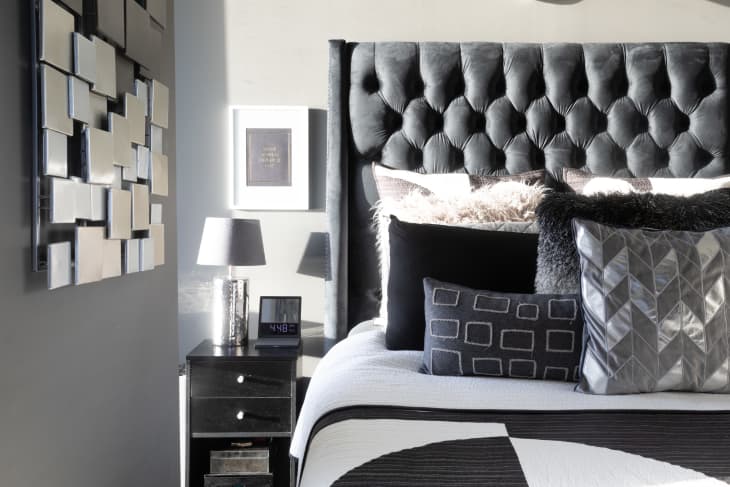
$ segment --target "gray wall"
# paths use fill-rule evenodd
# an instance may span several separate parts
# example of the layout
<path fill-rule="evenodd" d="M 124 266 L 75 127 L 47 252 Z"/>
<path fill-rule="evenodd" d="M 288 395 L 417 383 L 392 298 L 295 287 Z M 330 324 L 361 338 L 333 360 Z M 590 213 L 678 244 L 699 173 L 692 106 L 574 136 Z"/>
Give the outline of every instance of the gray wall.
<path fill-rule="evenodd" d="M 185 198 L 180 200 L 179 243 L 181 355 L 207 333 L 205 283 L 211 272 L 194 266 L 204 216 L 229 214 L 228 104 L 305 105 L 317 110 L 316 119 L 320 121 L 327 102 L 327 39 L 334 38 L 353 40 L 457 40 L 546 42 L 563 41 L 730 41 L 730 0 L 380 0 L 364 2 L 321 0 L 177 0 L 178 36 L 177 40 L 179 188 Z M 304 318 L 313 323 L 323 322 L 323 280 L 297 275 L 295 262 L 300 256 L 309 233 L 324 230 L 325 223 L 322 211 L 307 212 L 244 213 L 262 219 L 270 267 L 244 271 L 251 277 L 253 298 L 263 293 L 300 294 L 304 296 Z M 324 160 L 319 152 L 309 161 L 315 183 L 314 208 L 321 208 Z M 324 143 L 322 126 L 316 123 L 311 137 L 314 144 Z"/>
<path fill-rule="evenodd" d="M 0 92 L 2 96 L 0 115 L 0 145 L 2 152 L 0 187 L 0 213 L 3 225 L 0 234 L 0 453 L 0 485 L 16 487 L 45 485 L 65 487 L 155 485 L 178 486 L 177 440 L 177 322 L 174 163 L 170 197 L 164 200 L 167 229 L 167 264 L 161 269 L 76 288 L 72 287 L 50 292 L 45 289 L 45 275 L 30 273 L 30 192 L 29 179 L 31 159 L 29 0 L 4 0 L 0 17 Z M 172 31 L 166 35 L 166 58 L 161 78 L 174 89 Z M 168 132 L 168 152 L 174 162 L 174 125 Z"/>

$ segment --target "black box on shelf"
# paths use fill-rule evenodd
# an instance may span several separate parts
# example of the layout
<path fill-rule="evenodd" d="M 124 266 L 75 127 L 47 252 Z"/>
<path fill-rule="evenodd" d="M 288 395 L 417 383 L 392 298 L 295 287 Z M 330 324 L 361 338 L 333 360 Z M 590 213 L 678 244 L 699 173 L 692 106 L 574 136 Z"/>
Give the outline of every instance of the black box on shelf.
<path fill-rule="evenodd" d="M 269 473 L 265 474 L 250 474 L 240 475 L 218 474 L 208 474 L 204 475 L 204 487 L 273 487 L 273 475 Z"/>

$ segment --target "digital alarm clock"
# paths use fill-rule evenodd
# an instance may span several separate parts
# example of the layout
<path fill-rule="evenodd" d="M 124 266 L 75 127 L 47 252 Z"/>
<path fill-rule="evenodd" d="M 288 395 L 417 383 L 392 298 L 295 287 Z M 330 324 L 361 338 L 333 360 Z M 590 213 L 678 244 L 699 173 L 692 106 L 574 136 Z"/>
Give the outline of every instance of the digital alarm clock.
<path fill-rule="evenodd" d="M 259 315 L 258 338 L 255 348 L 290 347 L 298 347 L 300 343 L 301 331 L 301 297 L 285 296 L 264 296 L 260 297 Z"/>

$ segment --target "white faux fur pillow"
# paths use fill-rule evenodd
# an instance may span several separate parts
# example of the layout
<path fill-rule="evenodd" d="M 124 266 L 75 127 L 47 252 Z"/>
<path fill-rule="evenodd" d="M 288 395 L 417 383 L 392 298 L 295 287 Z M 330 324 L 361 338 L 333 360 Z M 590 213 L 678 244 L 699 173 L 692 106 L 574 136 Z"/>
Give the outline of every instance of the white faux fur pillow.
<path fill-rule="evenodd" d="M 530 233 L 537 233 L 535 210 L 547 189 L 542 185 L 531 185 L 519 182 L 505 181 L 475 190 L 439 196 L 432 193 L 428 194 L 418 191 L 412 191 L 400 199 L 385 197 L 378 201 L 374 207 L 373 223 L 376 231 L 381 276 L 382 296 L 379 323 L 383 324 L 387 323 L 387 288 L 389 276 L 389 231 L 390 217 L 395 216 L 400 220 L 415 223 L 423 223 L 462 226 L 487 230 L 497 230 Z"/>

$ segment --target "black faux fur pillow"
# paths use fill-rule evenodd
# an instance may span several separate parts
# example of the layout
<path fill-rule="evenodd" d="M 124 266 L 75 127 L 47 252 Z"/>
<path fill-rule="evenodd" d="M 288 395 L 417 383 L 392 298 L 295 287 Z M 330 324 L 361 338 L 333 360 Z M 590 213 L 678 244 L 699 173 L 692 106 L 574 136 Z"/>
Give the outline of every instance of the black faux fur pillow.
<path fill-rule="evenodd" d="M 600 194 L 592 196 L 555 192 L 546 194 L 536 210 L 539 227 L 538 256 L 535 289 L 536 293 L 557 294 L 579 293 L 579 261 L 572 231 L 572 218 L 580 218 L 605 224 L 630 228 L 649 228 L 663 230 L 704 231 L 730 225 L 730 189 L 721 189 L 686 197 L 671 196 L 662 194 Z"/>

